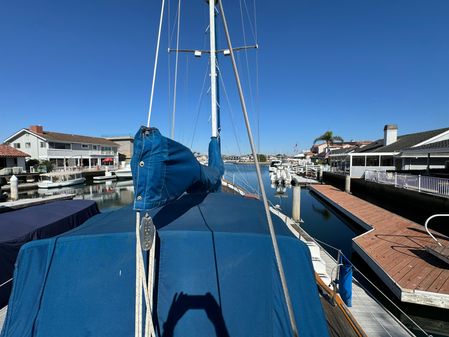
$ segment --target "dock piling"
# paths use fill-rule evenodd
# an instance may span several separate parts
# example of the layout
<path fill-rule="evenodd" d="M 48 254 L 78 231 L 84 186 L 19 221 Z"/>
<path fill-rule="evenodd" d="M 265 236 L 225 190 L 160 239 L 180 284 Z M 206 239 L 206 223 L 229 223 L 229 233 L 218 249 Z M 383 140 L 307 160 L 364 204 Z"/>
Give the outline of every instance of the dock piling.
<path fill-rule="evenodd" d="M 301 194 L 301 188 L 299 184 L 294 179 L 294 183 L 292 186 L 292 196 L 293 194 L 292 203 L 292 217 L 294 221 L 299 223 L 301 220 L 300 214 Z"/>
<path fill-rule="evenodd" d="M 351 193 L 350 191 L 351 179 L 350 175 L 346 175 L 345 178 L 345 192 L 349 194 Z"/>
<path fill-rule="evenodd" d="M 14 200 L 18 200 L 18 179 L 14 174 L 10 179 L 10 184 L 11 200 L 16 201 Z"/>

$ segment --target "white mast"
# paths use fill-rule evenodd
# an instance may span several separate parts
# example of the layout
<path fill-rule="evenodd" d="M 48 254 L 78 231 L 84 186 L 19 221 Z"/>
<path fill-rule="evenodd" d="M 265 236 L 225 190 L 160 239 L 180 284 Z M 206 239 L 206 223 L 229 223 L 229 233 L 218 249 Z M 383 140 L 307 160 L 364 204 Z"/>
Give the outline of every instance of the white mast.
<path fill-rule="evenodd" d="M 216 64 L 216 52 L 215 29 L 215 0 L 209 0 L 209 14 L 210 22 L 209 26 L 210 38 L 210 69 L 211 91 L 211 115 L 212 133 L 212 137 L 218 137 L 217 124 L 217 86 L 216 79 L 217 75 Z"/>

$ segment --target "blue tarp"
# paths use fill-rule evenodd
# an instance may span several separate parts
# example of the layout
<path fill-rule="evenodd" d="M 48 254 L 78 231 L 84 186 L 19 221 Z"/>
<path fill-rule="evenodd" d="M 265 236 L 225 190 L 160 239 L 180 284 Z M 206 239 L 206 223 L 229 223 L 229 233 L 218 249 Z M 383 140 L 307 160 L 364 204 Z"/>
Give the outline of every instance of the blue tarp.
<path fill-rule="evenodd" d="M 157 128 L 149 128 L 142 126 L 136 134 L 134 140 L 134 147 L 131 165 L 135 190 L 135 198 L 134 209 L 139 210 L 147 210 L 161 206 L 180 197 L 185 191 L 196 192 L 213 192 L 219 190 L 222 176 L 224 172 L 224 167 L 219 150 L 219 144 L 216 138 L 212 138 L 208 152 L 213 156 L 212 165 L 206 166 L 200 164 L 190 150 L 183 145 L 169 138 L 162 136 Z"/>
<path fill-rule="evenodd" d="M 158 336 L 206 337 L 291 336 L 287 311 L 284 301 L 262 203 L 258 201 L 219 192 L 207 194 L 187 194 L 163 207 L 150 211 L 157 230 L 157 251 L 155 301 Z M 32 242 L 21 248 L 15 273 L 14 289 L 10 300 L 6 322 L 1 337 L 133 336 L 134 332 L 135 254 L 135 214 L 130 206 L 118 210 L 97 215 L 81 226 L 57 238 Z M 328 336 L 327 327 L 319 298 L 308 248 L 293 236 L 278 218 L 273 218 L 300 336 Z"/>
<path fill-rule="evenodd" d="M 48 238 L 65 232 L 78 226 L 91 217 L 99 213 L 98 207 L 94 201 L 82 200 L 64 200 L 30 207 L 0 214 L 0 285 L 12 278 L 16 259 L 20 249 L 25 243 L 34 240 Z M 11 291 L 11 283 L 0 288 L 0 308 L 6 305 Z"/>

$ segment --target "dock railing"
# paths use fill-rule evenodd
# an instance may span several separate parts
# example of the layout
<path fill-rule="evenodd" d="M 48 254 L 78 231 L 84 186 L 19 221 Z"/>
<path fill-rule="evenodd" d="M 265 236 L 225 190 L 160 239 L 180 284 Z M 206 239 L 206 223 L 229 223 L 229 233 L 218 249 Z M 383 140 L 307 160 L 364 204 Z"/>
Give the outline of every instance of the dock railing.
<path fill-rule="evenodd" d="M 428 176 L 404 174 L 400 174 L 395 172 L 375 171 L 365 171 L 365 180 L 383 184 L 393 185 L 398 188 L 411 189 L 420 192 L 429 193 L 442 196 L 449 197 L 449 179 Z"/>

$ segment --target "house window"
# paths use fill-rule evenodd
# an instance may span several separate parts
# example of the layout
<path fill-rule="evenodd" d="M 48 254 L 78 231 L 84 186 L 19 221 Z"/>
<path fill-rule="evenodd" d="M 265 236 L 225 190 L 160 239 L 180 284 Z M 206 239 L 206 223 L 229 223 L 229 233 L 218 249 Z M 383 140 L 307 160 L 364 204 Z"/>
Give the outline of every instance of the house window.
<path fill-rule="evenodd" d="M 31 143 L 30 142 L 26 142 L 25 144 L 25 148 L 31 148 Z"/>
<path fill-rule="evenodd" d="M 67 143 L 62 143 L 50 142 L 49 144 L 49 148 L 52 149 L 71 149 L 71 145 Z"/>
<path fill-rule="evenodd" d="M 104 151 L 111 151 L 111 147 L 102 147 L 101 150 Z"/>
<path fill-rule="evenodd" d="M 81 147 L 84 149 L 88 149 L 89 147 L 90 146 L 86 144 L 82 144 Z"/>
<path fill-rule="evenodd" d="M 367 166 L 379 166 L 379 156 L 367 156 L 366 165 Z"/>
<path fill-rule="evenodd" d="M 21 148 L 21 144 L 19 143 L 15 143 L 13 144 L 14 148 L 19 149 Z"/>
<path fill-rule="evenodd" d="M 98 150 L 98 146 L 96 145 L 94 145 L 92 146 L 93 150 Z"/>
<path fill-rule="evenodd" d="M 393 166 L 393 156 L 381 156 L 381 166 Z"/>
<path fill-rule="evenodd" d="M 365 156 L 353 156 L 352 159 L 352 166 L 365 166 Z"/>
<path fill-rule="evenodd" d="M 45 148 L 45 143 L 44 142 L 40 142 L 40 148 Z"/>

